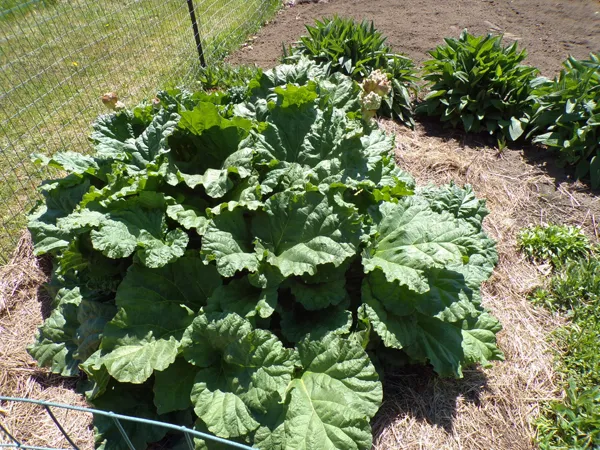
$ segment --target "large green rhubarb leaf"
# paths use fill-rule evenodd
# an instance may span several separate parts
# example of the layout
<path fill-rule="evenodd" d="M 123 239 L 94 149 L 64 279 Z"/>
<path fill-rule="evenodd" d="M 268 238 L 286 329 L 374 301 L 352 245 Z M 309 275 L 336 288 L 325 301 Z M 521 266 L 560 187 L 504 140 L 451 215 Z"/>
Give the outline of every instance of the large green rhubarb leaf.
<path fill-rule="evenodd" d="M 439 375 L 446 376 L 462 377 L 462 366 L 477 363 L 488 366 L 490 360 L 503 360 L 502 353 L 497 349 L 495 335 L 501 329 L 498 321 L 485 312 L 477 311 L 477 316 L 468 316 L 455 323 L 449 323 L 438 317 L 432 317 L 416 312 L 409 315 L 397 315 L 383 305 L 391 302 L 367 296 L 364 304 L 359 311 L 359 317 L 368 320 L 386 347 L 403 350 L 416 362 L 430 362 Z"/>
<path fill-rule="evenodd" d="M 427 292 L 420 294 L 411 290 L 405 285 L 389 282 L 381 270 L 376 270 L 372 272 L 364 279 L 362 293 L 363 301 L 368 302 L 371 298 L 375 298 L 384 305 L 387 310 L 399 316 L 409 315 L 416 311 L 429 316 L 434 316 L 448 322 L 456 322 L 468 317 L 473 317 L 479 315 L 479 310 L 473 302 L 473 293 L 466 283 L 464 276 L 460 273 L 442 269 L 430 269 L 424 272 L 430 288 Z"/>
<path fill-rule="evenodd" d="M 496 335 L 502 328 L 498 320 L 487 313 L 483 313 L 479 317 L 473 318 L 467 318 L 457 325 L 461 326 L 463 338 L 462 345 L 465 357 L 465 364 L 479 363 L 486 367 L 490 365 L 489 361 L 505 359 L 502 353 L 496 346 Z"/>
<path fill-rule="evenodd" d="M 322 113 L 316 106 L 314 101 L 317 97 L 316 84 L 312 83 L 306 86 L 299 87 L 289 84 L 285 89 L 280 87 L 275 89 L 278 95 L 277 104 L 273 106 L 267 121 L 268 127 L 261 133 L 256 135 L 256 142 L 252 145 L 257 153 L 257 162 L 263 161 L 266 165 L 272 161 L 284 161 L 292 163 L 296 162 L 301 164 L 305 163 L 305 155 L 308 145 L 307 139 L 315 124 L 322 122 Z M 290 126 L 291 122 L 295 126 Z"/>
<path fill-rule="evenodd" d="M 462 335 L 460 329 L 453 325 L 432 317 L 428 317 L 418 313 L 406 316 L 398 316 L 386 310 L 376 299 L 371 299 L 359 309 L 359 317 L 367 319 L 386 347 L 405 350 L 414 361 L 431 363 L 438 375 L 462 377 L 461 363 L 464 359 L 464 353 L 462 347 Z"/>
<path fill-rule="evenodd" d="M 344 340 L 333 334 L 316 342 L 306 339 L 297 345 L 303 372 L 301 376 L 291 381 L 287 389 L 285 403 L 280 406 L 281 414 L 274 422 L 258 429 L 255 436 L 255 444 L 260 448 L 288 449 L 292 448 L 315 449 L 370 449 L 372 441 L 369 420 L 375 415 L 382 401 L 382 388 L 376 371 L 365 351 L 353 340 Z"/>
<path fill-rule="evenodd" d="M 211 366 L 198 371 L 192 391 L 192 400 L 195 405 L 195 411 L 211 432 L 226 438 L 244 436 L 259 427 L 255 414 L 266 414 L 268 410 L 267 405 L 275 397 L 280 399 L 291 380 L 296 360 L 293 350 L 285 349 L 281 342 L 271 332 L 264 330 L 252 330 L 249 323 L 235 314 L 221 315 L 210 314 L 205 319 L 197 318 L 188 331 L 184 340 L 184 356 L 196 364 L 201 363 L 206 367 L 210 361 Z"/>
<path fill-rule="evenodd" d="M 167 138 L 173 133 L 179 120 L 179 114 L 165 110 L 161 110 L 154 117 L 152 121 L 140 136 L 136 138 L 133 146 L 126 149 L 130 152 L 132 162 L 140 169 L 144 169 L 149 164 L 153 162 L 161 154 L 168 152 Z"/>
<path fill-rule="evenodd" d="M 325 78 L 328 72 L 328 66 L 315 63 L 307 58 L 303 58 L 295 64 L 281 64 L 270 70 L 263 72 L 260 76 L 250 82 L 249 88 L 252 93 L 253 97 L 263 99 L 268 97 L 269 95 L 274 96 L 273 89 L 278 86 L 284 86 L 291 83 L 299 85 L 305 85 L 310 81 Z"/>
<path fill-rule="evenodd" d="M 189 328 L 187 328 L 181 342 L 183 351 L 184 358 L 193 365 L 203 368 L 208 368 L 219 360 L 228 345 L 247 335 L 252 329 L 250 323 L 235 313 L 226 313 L 215 313 L 201 314 L 195 318 Z"/>
<path fill-rule="evenodd" d="M 77 313 L 77 318 L 80 325 L 76 331 L 74 340 L 77 345 L 77 349 L 74 353 L 74 356 L 81 361 L 86 361 L 91 355 L 97 351 L 100 344 L 103 331 L 105 326 L 115 315 L 117 310 L 115 306 L 107 302 L 106 303 L 89 300 L 84 298 L 80 303 Z"/>
<path fill-rule="evenodd" d="M 221 286 L 215 290 L 213 294 L 208 300 L 208 306 L 204 309 L 208 312 L 233 312 L 238 314 L 243 317 L 249 318 L 257 316 L 264 318 L 270 317 L 274 311 L 277 301 L 278 296 L 277 287 L 270 287 L 266 289 L 260 288 L 252 285 L 247 276 L 239 279 L 235 279 L 226 285 Z"/>
<path fill-rule="evenodd" d="M 54 253 L 67 247 L 73 238 L 71 231 L 57 226 L 58 220 L 72 213 L 90 187 L 90 180 L 71 175 L 63 179 L 42 184 L 40 190 L 45 198 L 45 204 L 39 206 L 29 217 L 28 227 L 31 233 L 34 244 L 34 254 L 41 255 L 50 252 Z"/>
<path fill-rule="evenodd" d="M 290 278 L 282 286 L 289 287 L 297 302 L 301 303 L 303 307 L 310 311 L 320 310 L 326 308 L 331 305 L 337 305 L 348 298 L 346 287 L 346 280 L 345 276 L 348 269 L 349 264 L 345 263 L 337 267 L 332 264 L 328 264 L 320 266 L 317 274 L 312 276 L 308 275 Z"/>
<path fill-rule="evenodd" d="M 36 154 L 32 155 L 35 159 L 32 161 L 36 164 L 40 164 L 44 166 L 52 167 L 61 170 L 80 175 L 86 174 L 95 174 L 99 169 L 98 163 L 92 156 L 70 151 L 57 153 L 50 158 L 40 154 Z"/>
<path fill-rule="evenodd" d="M 138 206 L 135 201 L 137 199 L 132 199 L 108 212 L 91 233 L 91 239 L 94 247 L 110 258 L 116 259 L 130 256 L 135 250 L 141 262 L 146 266 L 152 268 L 158 268 L 170 263 L 183 255 L 189 240 L 188 236 L 182 229 L 167 230 L 164 209 L 148 209 Z"/>
<path fill-rule="evenodd" d="M 352 326 L 352 313 L 345 309 L 346 305 L 342 304 L 315 311 L 306 311 L 303 307 L 296 305 L 291 309 L 283 309 L 279 311 L 281 318 L 280 326 L 282 335 L 290 342 L 298 342 L 307 336 L 313 340 L 318 340 L 331 333 L 335 334 L 344 335 L 348 334 Z"/>
<path fill-rule="evenodd" d="M 315 107 L 312 94 L 317 89 L 316 85 L 310 84 L 299 88 L 290 84 L 285 88 L 277 88 L 278 102 L 271 107 L 267 121 L 269 125 L 266 130 L 256 136 L 252 148 L 257 154 L 256 163 L 269 165 L 270 170 L 261 185 L 266 193 L 274 190 L 279 191 L 291 188 L 302 189 L 307 180 L 323 186 L 324 191 L 331 184 L 343 184 L 348 187 L 359 188 L 358 183 L 365 183 L 374 187 L 383 182 L 396 184 L 395 179 L 385 180 L 381 176 L 384 158 L 389 159 L 394 148 L 393 139 L 381 131 L 365 129 L 361 122 L 349 119 L 344 111 L 324 102 L 321 109 Z M 294 127 L 287 126 L 293 119 Z M 300 124 L 296 123 L 300 116 Z"/>
<path fill-rule="evenodd" d="M 489 213 L 485 205 L 485 201 L 477 198 L 470 185 L 465 185 L 463 189 L 451 183 L 451 185 L 436 187 L 427 187 L 419 190 L 418 194 L 428 199 L 433 210 L 440 213 L 444 211 L 449 212 L 459 219 L 463 219 L 478 230 L 481 230 L 482 221 Z"/>
<path fill-rule="evenodd" d="M 64 289 L 60 290 L 55 300 L 56 306 L 49 317 L 40 328 L 36 337 L 36 342 L 28 347 L 28 351 L 38 362 L 43 367 L 50 367 L 51 371 L 66 376 L 77 376 L 79 372 L 78 365 L 81 361 L 73 355 L 77 350 L 75 337 L 79 323 L 77 319 L 77 312 L 82 299 L 78 287 L 71 290 Z"/>
<path fill-rule="evenodd" d="M 245 178 L 250 175 L 250 167 L 252 152 L 247 149 L 238 151 L 239 144 L 248 134 L 252 126 L 252 122 L 246 118 L 236 117 L 229 119 L 222 117 L 217 106 L 208 102 L 199 102 L 192 111 L 181 111 L 181 119 L 178 124 L 178 130 L 170 140 L 172 150 L 170 157 L 178 179 L 193 188 L 201 184 L 209 196 L 216 198 L 222 197 L 233 187 L 233 183 L 229 178 L 229 173 L 236 173 L 240 178 Z"/>
<path fill-rule="evenodd" d="M 397 204 L 383 203 L 379 208 L 380 215 L 375 215 L 377 233 L 373 242 L 363 253 L 363 265 L 366 272 L 381 269 L 389 282 L 397 282 L 418 293 L 426 293 L 429 289 L 429 283 L 425 271 L 432 268 L 444 268 L 451 264 L 463 264 L 468 262 L 469 256 L 477 250 L 478 240 L 472 227 L 464 226 L 450 214 L 441 214 L 433 212 L 427 202 L 415 197 L 408 197 L 400 200 Z"/>
<path fill-rule="evenodd" d="M 94 145 L 98 159 L 113 159 L 125 161 L 128 157 L 128 153 L 135 144 L 135 136 L 131 122 L 131 117 L 126 113 L 123 112 L 115 114 L 100 115 L 93 125 L 93 131 L 91 135 L 91 139 Z"/>
<path fill-rule="evenodd" d="M 325 196 L 317 192 L 308 192 L 304 194 L 282 193 L 272 196 L 266 203 L 264 212 L 259 212 L 253 220 L 252 225 L 253 235 L 257 237 L 261 245 L 267 253 L 267 261 L 280 270 L 283 276 L 310 274 L 317 274 L 317 266 L 324 264 L 332 264 L 337 267 L 356 253 L 360 238 L 361 227 L 358 215 L 353 208 L 337 199 Z"/>
<path fill-rule="evenodd" d="M 179 351 L 179 343 L 184 331 L 192 322 L 194 315 L 221 282 L 214 266 L 203 265 L 199 258 L 186 257 L 161 269 L 148 269 L 134 264 L 117 290 L 116 304 L 119 308 L 116 316 L 105 327 L 101 347 L 103 351 L 102 362 L 113 377 L 122 382 L 135 383 L 142 383 L 148 379 L 155 370 L 164 370 L 173 363 Z"/>
<path fill-rule="evenodd" d="M 258 268 L 259 264 L 258 256 L 253 249 L 253 237 L 250 230 L 249 221 L 245 216 L 243 208 L 239 207 L 232 210 L 224 210 L 210 221 L 202 238 L 202 253 L 207 261 L 215 261 L 219 272 L 222 276 L 231 277 L 238 271 L 247 270 L 254 273 Z"/>
<path fill-rule="evenodd" d="M 188 363 L 183 358 L 179 358 L 165 370 L 156 372 L 154 382 L 154 402 L 160 415 L 179 410 L 184 410 L 192 406 L 191 397 L 192 390 L 197 371 L 195 367 Z"/>

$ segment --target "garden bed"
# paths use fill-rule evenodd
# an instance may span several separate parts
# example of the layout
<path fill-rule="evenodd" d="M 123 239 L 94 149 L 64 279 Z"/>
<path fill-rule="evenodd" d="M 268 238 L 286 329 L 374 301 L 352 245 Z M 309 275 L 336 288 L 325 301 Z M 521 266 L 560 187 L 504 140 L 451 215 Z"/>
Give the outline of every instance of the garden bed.
<path fill-rule="evenodd" d="M 419 184 L 470 183 L 479 197 L 487 199 L 490 213 L 484 224 L 487 233 L 498 242 L 499 264 L 491 280 L 483 286 L 484 305 L 504 324 L 497 341 L 507 360 L 487 369 L 470 369 L 461 380 L 440 379 L 424 369 L 394 373 L 387 379 L 384 406 L 373 422 L 377 449 L 414 448 L 519 449 L 535 448 L 531 420 L 536 415 L 540 402 L 561 395 L 553 372 L 552 349 L 546 338 L 561 322 L 543 310 L 532 307 L 525 296 L 544 274 L 537 267 L 526 262 L 516 249 L 517 230 L 527 224 L 553 221 L 581 225 L 593 236 L 600 213 L 600 203 L 583 185 L 569 181 L 565 175 L 535 149 L 508 149 L 501 153 L 486 142 L 444 130 L 431 122 L 420 123 L 414 132 L 391 122 L 385 121 L 380 124 L 387 132 L 396 134 L 396 154 L 398 164 L 413 175 Z M 528 62 L 539 66 L 546 75 L 553 75 L 568 52 L 580 57 L 600 44 L 599 24 L 593 2 L 578 2 L 567 14 L 551 2 L 490 2 L 453 2 L 449 4 L 399 5 L 395 2 L 378 1 L 366 3 L 334 0 L 325 4 L 297 6 L 285 10 L 248 45 L 230 57 L 230 62 L 273 66 L 280 56 L 281 41 L 292 42 L 303 32 L 303 24 L 323 15 L 341 12 L 357 18 L 373 18 L 382 32 L 386 33 L 397 50 L 405 51 L 418 62 L 445 36 L 456 36 L 464 26 L 476 33 L 499 29 L 521 39 L 530 54 Z M 38 297 L 41 275 L 26 241 L 10 269 L 3 272 L 3 298 L 8 299 L 6 307 L 0 313 L 0 390 L 4 395 L 25 396 L 66 403 L 81 402 L 71 385 L 37 367 L 25 350 L 43 316 L 48 302 Z M 10 429 L 18 433 L 34 433 L 43 438 L 37 445 L 61 445 L 58 430 L 51 436 L 51 421 L 28 410 L 5 410 Z M 73 433 L 85 448 L 90 446 L 91 433 L 86 427 L 86 419 L 70 420 Z M 536 23 L 541 24 L 535 37 L 531 32 Z"/>
<path fill-rule="evenodd" d="M 522 47 L 526 48 L 529 54 L 526 62 L 539 68 L 544 76 L 553 76 L 561 67 L 561 62 L 570 54 L 583 59 L 587 54 L 600 48 L 600 5 L 595 0 L 581 0 L 566 2 L 547 0 L 453 0 L 442 2 L 436 0 L 410 1 L 388 0 L 330 0 L 322 3 L 305 3 L 285 9 L 266 27 L 259 33 L 254 41 L 228 58 L 232 64 L 256 64 L 266 69 L 277 64 L 281 56 L 282 43 L 290 44 L 305 32 L 304 24 L 309 24 L 322 17 L 336 14 L 354 18 L 373 20 L 378 30 L 388 37 L 389 42 L 395 50 L 406 53 L 418 64 L 427 59 L 426 52 L 443 42 L 443 37 L 457 37 L 462 29 L 467 28 L 472 34 L 504 33 L 507 43 L 517 39 Z"/>

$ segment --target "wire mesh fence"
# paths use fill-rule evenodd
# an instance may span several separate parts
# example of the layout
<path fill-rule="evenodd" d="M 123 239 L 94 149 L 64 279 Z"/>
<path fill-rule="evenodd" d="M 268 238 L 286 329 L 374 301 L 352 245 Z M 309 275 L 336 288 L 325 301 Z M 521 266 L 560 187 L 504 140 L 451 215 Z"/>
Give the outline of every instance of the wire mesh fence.
<path fill-rule="evenodd" d="M 280 0 L 0 0 L 0 264 L 7 260 L 25 223 L 25 215 L 38 198 L 36 187 L 50 173 L 31 164 L 29 154 L 37 152 L 49 155 L 59 151 L 87 152 L 91 149 L 87 138 L 92 120 L 99 114 L 106 111 L 99 98 L 106 92 L 115 92 L 125 104 L 132 105 L 145 98 L 152 97 L 157 89 L 174 86 L 193 87 L 194 77 L 200 65 L 196 39 L 201 42 L 207 64 L 213 64 L 221 59 L 226 52 L 239 44 L 275 10 Z M 192 28 L 191 12 L 197 20 L 197 28 Z"/>
<path fill-rule="evenodd" d="M 135 444 L 139 439 L 131 435 L 132 428 L 140 431 L 140 427 L 159 429 L 167 434 L 163 448 L 177 448 L 194 450 L 200 446 L 195 444 L 205 443 L 219 444 L 221 448 L 235 448 L 252 450 L 249 446 L 185 427 L 143 418 L 124 415 L 112 412 L 31 399 L 0 396 L 0 403 L 29 403 L 34 404 L 44 409 L 62 435 L 68 447 L 73 450 L 79 450 L 83 447 L 76 442 L 52 410 L 73 411 L 83 413 L 106 419 L 113 424 L 118 436 L 113 438 L 112 445 L 131 450 L 136 450 L 140 446 Z M 16 435 L 12 434 L 0 421 L 0 448 L 14 448 L 28 450 L 68 450 L 67 448 L 53 447 L 44 447 L 23 441 Z M 181 438 L 183 438 L 180 443 L 172 444 Z M 123 445 L 117 445 L 119 440 Z"/>

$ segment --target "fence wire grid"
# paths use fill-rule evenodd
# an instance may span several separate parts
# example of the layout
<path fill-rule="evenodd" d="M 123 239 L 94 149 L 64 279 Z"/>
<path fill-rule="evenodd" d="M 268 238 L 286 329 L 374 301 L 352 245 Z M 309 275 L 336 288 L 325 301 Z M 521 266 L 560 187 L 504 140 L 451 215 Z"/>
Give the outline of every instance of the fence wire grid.
<path fill-rule="evenodd" d="M 100 99 L 105 92 L 115 92 L 126 105 L 131 106 L 143 99 L 152 97 L 158 89 L 174 86 L 194 87 L 194 77 L 200 66 L 196 37 L 200 39 L 207 65 L 220 61 L 225 53 L 238 45 L 274 13 L 281 0 L 0 0 L 0 264 L 7 262 L 26 221 L 25 216 L 39 198 L 36 187 L 52 173 L 31 164 L 29 155 L 34 152 L 50 155 L 58 151 L 89 152 L 91 148 L 88 138 L 91 123 L 96 116 L 107 111 Z M 192 28 L 191 10 L 197 20 L 198 36 Z"/>
<path fill-rule="evenodd" d="M 0 403 L 28 403 L 36 405 L 44 409 L 62 435 L 68 448 L 56 447 L 43 447 L 26 443 L 13 434 L 0 422 L 0 449 L 13 448 L 27 450 L 80 450 L 84 447 L 76 442 L 52 410 L 59 410 L 66 413 L 71 412 L 83 413 L 108 420 L 116 429 L 123 445 L 112 441 L 112 447 L 126 448 L 130 450 L 136 450 L 140 447 L 139 440 L 131 434 L 133 430 L 145 429 L 145 431 L 161 429 L 166 435 L 164 445 L 159 445 L 156 449 L 177 448 L 183 450 L 192 450 L 205 447 L 207 443 L 218 445 L 222 448 L 253 450 L 249 446 L 185 427 L 143 418 L 124 415 L 106 411 L 38 400 L 0 396 Z M 179 442 L 168 442 L 174 440 Z"/>

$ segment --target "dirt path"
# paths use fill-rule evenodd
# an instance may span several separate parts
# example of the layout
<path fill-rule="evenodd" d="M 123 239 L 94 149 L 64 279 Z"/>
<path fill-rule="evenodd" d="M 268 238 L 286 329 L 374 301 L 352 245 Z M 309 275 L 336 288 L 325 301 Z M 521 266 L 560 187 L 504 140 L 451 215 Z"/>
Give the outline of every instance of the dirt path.
<path fill-rule="evenodd" d="M 591 51 L 600 52 L 600 2 L 596 0 L 423 0 L 416 1 L 402 0 L 330 0 L 326 3 L 302 4 L 285 9 L 267 26 L 260 32 L 251 49 L 245 48 L 230 56 L 229 61 L 235 64 L 257 64 L 261 67 L 268 68 L 276 64 L 281 55 L 282 42 L 288 44 L 296 40 L 304 33 L 304 23 L 312 23 L 314 19 L 335 14 L 361 19 L 373 20 L 377 28 L 388 36 L 390 44 L 398 51 L 406 53 L 419 63 L 427 58 L 426 52 L 442 43 L 443 37 L 456 37 L 464 27 L 473 33 L 483 34 L 489 31 L 496 33 L 505 32 L 507 43 L 516 38 L 529 52 L 527 63 L 538 67 L 544 75 L 551 76 L 560 69 L 561 63 L 569 54 L 583 58 Z"/>

